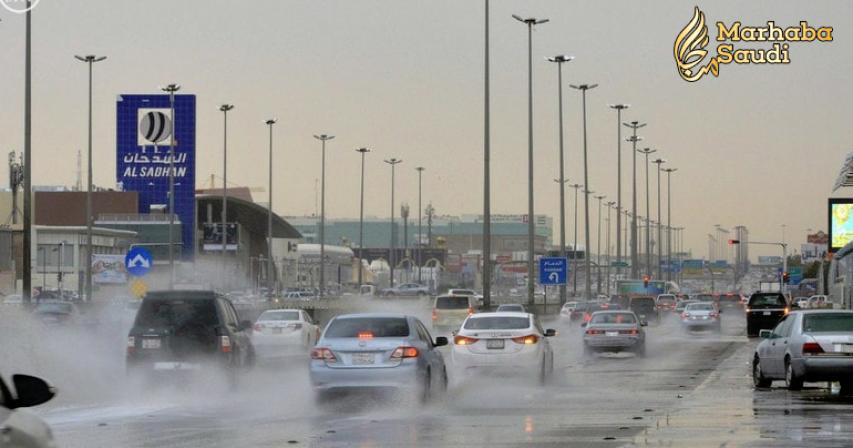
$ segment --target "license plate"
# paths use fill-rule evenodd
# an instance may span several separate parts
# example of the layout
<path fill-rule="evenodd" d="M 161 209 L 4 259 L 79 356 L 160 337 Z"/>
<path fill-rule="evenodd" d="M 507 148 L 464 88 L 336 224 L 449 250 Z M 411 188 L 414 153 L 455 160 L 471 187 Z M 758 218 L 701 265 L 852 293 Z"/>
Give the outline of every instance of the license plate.
<path fill-rule="evenodd" d="M 274 327 L 273 329 L 272 327 L 272 333 L 275 334 L 281 334 L 282 332 L 282 328 L 278 327 Z"/>
<path fill-rule="evenodd" d="M 846 353 L 853 353 L 853 344 L 834 344 L 834 350 L 835 352 Z"/>
<path fill-rule="evenodd" d="M 618 331 L 609 331 L 605 332 L 605 334 L 606 336 L 611 337 L 617 336 L 619 335 Z"/>
<path fill-rule="evenodd" d="M 503 349 L 505 346 L 505 341 L 502 339 L 490 339 L 488 340 L 487 341 L 487 349 Z"/>
<path fill-rule="evenodd" d="M 763 314 L 765 316 L 770 316 L 772 313 L 769 311 L 764 311 Z"/>
<path fill-rule="evenodd" d="M 155 370 L 198 370 L 200 367 L 200 365 L 196 364 L 177 362 L 157 362 L 153 365 Z"/>
<path fill-rule="evenodd" d="M 142 348 L 145 349 L 160 349 L 161 347 L 161 341 L 158 339 L 143 339 L 142 342 Z"/>
<path fill-rule="evenodd" d="M 369 365 L 375 363 L 375 357 L 373 353 L 354 353 L 352 356 L 352 365 Z"/>

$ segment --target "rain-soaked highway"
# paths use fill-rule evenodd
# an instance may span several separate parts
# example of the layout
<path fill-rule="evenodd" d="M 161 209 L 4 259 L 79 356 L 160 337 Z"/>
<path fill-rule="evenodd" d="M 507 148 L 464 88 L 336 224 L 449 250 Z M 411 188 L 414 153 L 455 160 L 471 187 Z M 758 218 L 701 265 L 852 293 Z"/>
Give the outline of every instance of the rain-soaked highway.
<path fill-rule="evenodd" d="M 178 385 L 164 384 L 151 388 L 125 382 L 122 330 L 102 325 L 95 333 L 74 332 L 26 334 L 37 329 L 24 318 L 2 323 L 0 351 L 2 374 L 25 372 L 48 377 L 60 390 L 57 400 L 33 410 L 47 419 L 61 447 L 218 447 L 343 446 L 373 447 L 398 446 L 769 446 L 839 446 L 851 438 L 853 401 L 839 397 L 836 391 L 811 387 L 795 393 L 778 387 L 757 391 L 752 388 L 749 361 L 756 342 L 744 336 L 744 316 L 736 309 L 724 312 L 722 334 L 708 333 L 684 334 L 674 314 L 666 316 L 661 324 L 647 327 L 647 358 L 630 355 L 583 357 L 579 326 L 546 321 L 560 333 L 551 340 L 556 355 L 553 379 L 544 387 L 526 380 L 501 377 L 456 379 L 450 366 L 451 386 L 445 398 L 425 406 L 373 397 L 351 396 L 316 407 L 307 377 L 307 355 L 281 367 L 258 367 L 244 377 L 238 390 L 231 391 L 213 379 Z M 407 302 L 413 314 L 428 317 L 426 305 Z"/>

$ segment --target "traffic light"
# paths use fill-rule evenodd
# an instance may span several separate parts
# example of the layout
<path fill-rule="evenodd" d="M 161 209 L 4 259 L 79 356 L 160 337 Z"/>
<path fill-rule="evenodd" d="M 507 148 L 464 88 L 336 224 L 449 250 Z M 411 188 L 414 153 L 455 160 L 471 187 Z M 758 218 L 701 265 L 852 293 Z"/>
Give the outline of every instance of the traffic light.
<path fill-rule="evenodd" d="M 649 286 L 650 276 L 648 275 L 644 275 L 643 278 L 644 287 L 646 288 Z"/>
<path fill-rule="evenodd" d="M 790 275 L 789 272 L 784 272 L 782 275 L 782 277 L 783 283 L 788 284 L 790 279 Z"/>
<path fill-rule="evenodd" d="M 740 240 L 734 239 L 729 239 L 728 242 L 729 245 L 735 245 L 740 244 Z"/>

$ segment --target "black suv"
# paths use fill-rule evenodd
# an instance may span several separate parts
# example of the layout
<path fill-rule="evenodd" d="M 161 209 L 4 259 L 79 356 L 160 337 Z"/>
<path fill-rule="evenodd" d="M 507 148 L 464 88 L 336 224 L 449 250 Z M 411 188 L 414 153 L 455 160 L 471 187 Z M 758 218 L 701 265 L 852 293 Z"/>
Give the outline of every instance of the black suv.
<path fill-rule="evenodd" d="M 176 372 L 189 372 L 217 367 L 225 369 L 230 380 L 235 381 L 238 369 L 251 366 L 254 362 L 254 352 L 249 336 L 252 325 L 250 321 L 240 321 L 237 312 L 229 300 L 211 291 L 163 291 L 148 293 L 142 302 L 127 340 L 127 370 L 129 374 L 144 374 Z"/>
<path fill-rule="evenodd" d="M 763 293 L 759 292 L 751 295 L 746 309 L 747 331 L 747 336 L 758 336 L 761 329 L 773 329 L 777 324 L 789 311 L 787 300 L 781 293 L 771 292 Z"/>

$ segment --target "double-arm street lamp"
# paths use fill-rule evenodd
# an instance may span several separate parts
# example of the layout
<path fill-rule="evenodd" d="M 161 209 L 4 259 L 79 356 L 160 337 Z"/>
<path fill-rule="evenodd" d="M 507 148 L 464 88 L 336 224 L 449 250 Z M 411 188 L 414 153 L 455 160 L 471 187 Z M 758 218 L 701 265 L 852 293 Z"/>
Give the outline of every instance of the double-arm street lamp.
<path fill-rule="evenodd" d="M 581 91 L 582 95 L 583 136 L 583 157 L 584 185 L 589 187 L 588 170 L 587 129 L 586 104 L 586 95 L 588 90 L 595 88 L 598 84 L 569 85 L 575 89 Z M 584 196 L 585 202 L 585 249 L 587 256 L 585 257 L 586 285 L 586 298 L 589 302 L 591 291 L 590 260 L 588 255 L 590 246 L 589 231 L 589 193 Z"/>
<path fill-rule="evenodd" d="M 390 287 L 394 287 L 394 273 L 396 253 L 395 255 L 396 248 L 395 219 L 394 211 L 395 203 L 395 166 L 400 163 L 402 163 L 402 160 L 393 158 L 383 161 L 391 166 L 391 198 L 390 239 L 389 270 L 390 268 Z"/>
<path fill-rule="evenodd" d="M 622 209 L 621 194 L 621 144 L 622 140 L 621 133 L 622 123 L 621 125 L 622 115 L 622 111 L 630 107 L 628 104 L 612 104 L 608 106 L 617 111 L 617 187 L 616 210 L 617 214 L 616 231 L 616 260 L 620 266 L 616 269 L 617 274 L 621 272 L 622 251 L 621 224 L 620 213 Z"/>
<path fill-rule="evenodd" d="M 650 204 L 649 175 L 649 162 L 648 155 L 657 151 L 650 148 L 644 148 L 639 150 L 637 150 L 645 155 L 646 175 L 645 174 L 646 186 L 646 211 L 645 215 L 646 219 L 646 274 L 650 276 L 652 275 L 652 266 L 651 261 L 652 257 L 651 252 L 651 234 L 650 229 L 651 223 L 649 202 Z"/>
<path fill-rule="evenodd" d="M 364 235 L 363 231 L 364 213 L 364 185 L 365 163 L 365 157 L 366 153 L 370 152 L 370 149 L 363 147 L 355 150 L 361 154 L 361 171 L 360 194 L 360 207 L 359 230 L 359 249 L 360 251 L 358 273 L 359 291 L 363 283 L 363 261 L 365 252 L 364 251 L 363 237 Z"/>
<path fill-rule="evenodd" d="M 632 143 L 632 200 L 630 241 L 631 249 L 631 275 L 633 279 L 637 279 L 639 275 L 638 238 L 637 231 L 637 198 L 636 165 L 637 143 L 643 139 L 637 135 L 637 130 L 647 125 L 637 121 L 633 121 L 629 123 L 623 123 L 623 125 L 633 130 L 633 134 L 626 140 Z"/>
<path fill-rule="evenodd" d="M 320 135 L 314 135 L 314 138 L 321 141 L 321 202 L 320 225 L 320 238 L 319 293 L 320 298 L 324 297 L 325 287 L 325 164 L 326 142 L 336 138 L 332 135 L 322 134 Z"/>
<path fill-rule="evenodd" d="M 671 274 L 672 270 L 672 236 L 671 234 L 673 230 L 671 220 L 671 197 L 672 193 L 671 186 L 671 174 L 678 169 L 669 167 L 662 170 L 667 173 L 667 252 L 667 263 L 668 267 L 667 276 L 667 280 L 671 280 L 672 276 Z"/>
<path fill-rule="evenodd" d="M 661 165 L 666 162 L 664 159 L 658 158 L 651 162 L 657 165 L 657 224 L 658 222 L 657 231 L 656 247 L 657 249 L 657 279 L 663 279 L 661 263 L 662 259 L 662 251 L 663 245 L 662 241 L 661 198 Z"/>
<path fill-rule="evenodd" d="M 566 258 L 565 229 L 565 183 L 568 181 L 565 179 L 564 142 L 563 100 L 562 81 L 562 64 L 573 60 L 573 56 L 557 55 L 557 56 L 546 58 L 550 62 L 556 63 L 558 70 L 558 108 L 559 152 L 558 156 L 559 164 L 559 179 L 556 180 L 560 186 L 559 199 L 560 197 L 560 251 L 561 257 Z M 566 300 L 566 284 L 560 285 L 560 305 L 565 304 Z"/>

